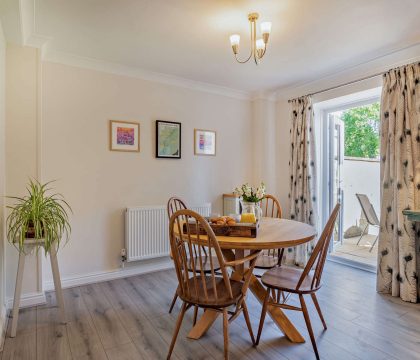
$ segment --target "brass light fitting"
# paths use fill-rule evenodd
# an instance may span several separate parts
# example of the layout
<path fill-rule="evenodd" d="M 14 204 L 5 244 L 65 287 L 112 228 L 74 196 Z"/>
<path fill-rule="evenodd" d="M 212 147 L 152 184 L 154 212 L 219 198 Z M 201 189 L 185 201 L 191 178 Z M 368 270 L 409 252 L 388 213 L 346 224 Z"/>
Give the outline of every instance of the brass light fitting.
<path fill-rule="evenodd" d="M 230 36 L 230 40 L 233 52 L 235 56 L 236 61 L 240 63 L 245 63 L 249 61 L 253 57 L 256 64 L 258 65 L 259 62 L 265 54 L 268 41 L 271 30 L 271 22 L 263 22 L 260 27 L 261 29 L 262 38 L 258 39 L 256 37 L 256 23 L 258 19 L 259 15 L 258 13 L 251 13 L 247 16 L 250 23 L 251 41 L 251 48 L 250 55 L 244 60 L 239 60 L 237 56 L 239 51 L 240 35 L 236 34 Z"/>

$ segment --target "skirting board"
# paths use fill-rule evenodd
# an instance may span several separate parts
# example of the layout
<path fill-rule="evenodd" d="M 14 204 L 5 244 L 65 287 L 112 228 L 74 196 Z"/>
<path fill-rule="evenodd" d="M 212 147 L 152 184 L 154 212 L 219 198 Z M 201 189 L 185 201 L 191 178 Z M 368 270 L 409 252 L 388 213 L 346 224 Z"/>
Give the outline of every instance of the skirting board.
<path fill-rule="evenodd" d="M 37 292 L 35 293 L 31 293 L 23 294 L 21 297 L 20 304 L 20 308 L 22 308 L 45 304 L 46 302 L 45 292 Z M 6 303 L 7 309 L 11 309 L 13 306 L 13 298 L 9 298 Z"/>
<path fill-rule="evenodd" d="M 133 276 L 168 269 L 173 268 L 173 261 L 168 257 L 163 257 L 161 258 L 139 261 L 134 264 L 126 265 L 127 267 L 109 271 L 97 272 L 75 276 L 63 278 L 61 280 L 63 288 L 67 288 L 79 286 L 94 283 L 107 281 L 115 279 Z M 43 287 L 44 291 L 54 290 L 54 284 L 52 279 L 44 282 Z"/>

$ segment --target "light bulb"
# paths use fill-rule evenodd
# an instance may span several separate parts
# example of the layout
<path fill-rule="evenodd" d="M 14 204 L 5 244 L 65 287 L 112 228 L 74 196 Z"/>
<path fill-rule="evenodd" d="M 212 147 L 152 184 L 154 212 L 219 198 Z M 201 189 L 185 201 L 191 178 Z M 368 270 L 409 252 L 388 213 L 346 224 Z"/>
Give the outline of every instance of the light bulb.
<path fill-rule="evenodd" d="M 257 50 L 261 50 L 264 49 L 265 45 L 264 41 L 262 40 L 264 39 L 258 39 L 256 42 L 256 48 Z"/>
<path fill-rule="evenodd" d="M 240 35 L 236 34 L 230 36 L 230 40 L 231 46 L 238 46 L 240 42 Z"/>
<path fill-rule="evenodd" d="M 264 34 L 270 34 L 272 25 L 271 22 L 262 22 L 260 28 L 261 26 L 261 33 Z"/>

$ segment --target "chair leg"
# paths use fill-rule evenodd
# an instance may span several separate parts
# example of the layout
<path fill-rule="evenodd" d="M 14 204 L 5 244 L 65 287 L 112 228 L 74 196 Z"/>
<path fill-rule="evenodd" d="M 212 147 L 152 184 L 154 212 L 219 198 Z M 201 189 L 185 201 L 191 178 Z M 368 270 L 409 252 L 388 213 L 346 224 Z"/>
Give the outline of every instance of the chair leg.
<path fill-rule="evenodd" d="M 317 360 L 319 360 L 320 359 L 315 339 L 311 324 L 311 323 L 308 311 L 302 294 L 299 294 L 299 298 L 306 325 L 310 336 L 311 341 Z"/>
<path fill-rule="evenodd" d="M 314 304 L 316 308 L 320 318 L 325 330 L 327 329 L 327 326 L 324 318 L 319 304 L 315 293 L 312 293 L 311 296 Z"/>
<path fill-rule="evenodd" d="M 227 308 L 224 308 L 223 311 L 223 324 L 224 344 L 224 359 L 227 360 L 229 359 L 229 340 L 228 321 L 228 312 Z"/>
<path fill-rule="evenodd" d="M 271 289 L 271 291 L 272 301 L 275 302 L 276 300 L 276 293 L 275 289 Z"/>
<path fill-rule="evenodd" d="M 193 322 L 193 326 L 197 325 L 196 324 L 197 317 L 198 311 L 198 306 L 196 305 L 194 305 L 194 313 Z"/>
<path fill-rule="evenodd" d="M 187 306 L 187 305 L 184 301 L 183 304 L 177 320 L 176 326 L 174 330 L 173 338 L 172 339 L 167 357 L 167 360 L 169 360 L 171 356 L 177 337 L 182 323 Z"/>
<path fill-rule="evenodd" d="M 170 313 L 171 313 L 178 297 L 176 290 L 170 307 L 169 312 Z"/>
<path fill-rule="evenodd" d="M 281 301 L 282 298 L 284 302 L 285 299 L 284 292 L 281 290 L 277 290 L 277 297 L 276 302 L 279 304 Z"/>
<path fill-rule="evenodd" d="M 268 287 L 267 290 L 266 295 L 264 299 L 262 311 L 260 320 L 258 332 L 256 342 L 255 346 L 257 344 L 258 346 L 261 335 L 263 327 L 266 314 L 268 305 L 268 303 L 270 296 L 270 290 Z"/>
<path fill-rule="evenodd" d="M 253 345 L 255 345 L 255 340 L 250 320 L 248 311 L 247 306 L 244 299 L 242 303 L 243 312 L 246 323 L 247 326 L 250 334 L 251 340 Z"/>
<path fill-rule="evenodd" d="M 285 248 L 282 248 L 278 250 L 278 264 L 276 265 L 281 266 L 281 264 L 284 253 Z"/>
<path fill-rule="evenodd" d="M 380 234 L 378 234 L 369 251 L 369 252 L 373 252 L 372 251 L 378 239 L 379 235 Z"/>
<path fill-rule="evenodd" d="M 365 234 L 364 234 L 368 226 L 368 225 L 367 223 L 365 227 L 362 232 L 362 233 L 359 238 L 356 245 L 360 245 L 359 244 L 362 238 Z"/>

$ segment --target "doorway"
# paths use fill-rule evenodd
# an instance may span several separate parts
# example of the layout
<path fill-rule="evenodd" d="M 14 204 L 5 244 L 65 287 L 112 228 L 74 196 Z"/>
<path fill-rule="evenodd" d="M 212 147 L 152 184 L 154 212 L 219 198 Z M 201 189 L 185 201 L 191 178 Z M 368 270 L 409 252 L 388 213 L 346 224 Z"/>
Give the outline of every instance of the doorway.
<path fill-rule="evenodd" d="M 324 222 L 337 202 L 341 203 L 341 207 L 330 248 L 330 259 L 373 271 L 376 271 L 377 255 L 377 237 L 379 229 L 380 193 L 380 169 L 379 152 L 380 140 L 379 136 L 380 108 L 379 96 L 376 96 L 354 102 L 337 104 L 321 110 L 322 123 L 322 135 L 323 141 L 321 162 L 323 178 L 321 185 L 322 201 L 323 205 L 321 212 Z"/>

